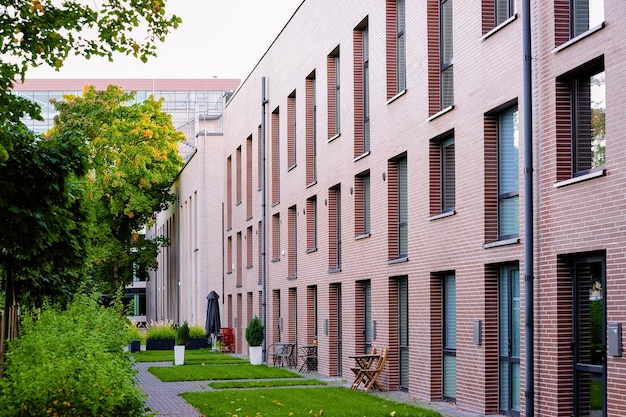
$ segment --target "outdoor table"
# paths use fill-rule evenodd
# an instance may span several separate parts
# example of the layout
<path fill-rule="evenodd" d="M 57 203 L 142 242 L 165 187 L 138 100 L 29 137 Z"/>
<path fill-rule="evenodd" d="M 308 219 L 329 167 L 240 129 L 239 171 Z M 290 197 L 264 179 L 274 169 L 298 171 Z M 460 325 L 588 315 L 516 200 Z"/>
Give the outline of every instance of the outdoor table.
<path fill-rule="evenodd" d="M 274 366 L 296 366 L 296 343 L 278 342 L 274 344 Z"/>
<path fill-rule="evenodd" d="M 300 347 L 302 353 L 300 357 L 303 361 L 303 362 L 298 372 L 304 372 L 317 371 L 317 345 L 305 345 Z"/>

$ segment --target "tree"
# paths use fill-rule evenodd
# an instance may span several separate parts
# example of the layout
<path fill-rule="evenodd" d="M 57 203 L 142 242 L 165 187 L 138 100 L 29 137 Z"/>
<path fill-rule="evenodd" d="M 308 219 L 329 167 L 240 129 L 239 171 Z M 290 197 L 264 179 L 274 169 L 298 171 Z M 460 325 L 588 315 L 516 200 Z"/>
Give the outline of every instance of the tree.
<path fill-rule="evenodd" d="M 89 1 L 71 0 L 60 2 L 49 0 L 4 0 L 0 8 L 0 53 L 0 115 L 3 119 L 0 125 L 0 160 L 6 160 L 13 145 L 9 127 L 19 123 L 19 119 L 26 114 L 34 118 L 39 118 L 39 107 L 23 99 L 7 94 L 17 80 L 23 80 L 28 68 L 46 64 L 56 69 L 60 69 L 71 52 L 88 59 L 92 56 L 103 56 L 112 61 L 116 53 L 131 55 L 145 62 L 152 56 L 156 55 L 156 41 L 164 41 L 166 35 L 183 21 L 178 17 L 165 15 L 165 0 L 113 0 Z"/>
<path fill-rule="evenodd" d="M 0 336 L 0 376 L 5 340 L 14 338 L 17 333 L 17 305 L 38 307 L 48 297 L 56 302 L 69 299 L 79 286 L 86 270 L 85 257 L 88 228 L 88 212 L 82 198 L 84 191 L 84 176 L 86 172 L 87 150 L 84 141 L 75 139 L 72 135 L 60 135 L 50 140 L 39 138 L 22 126 L 16 125 L 15 130 L 10 132 L 13 142 L 13 150 L 7 160 L 0 163 L 0 187 L 2 191 L 0 201 L 0 280 L 4 294 L 4 331 Z"/>
<path fill-rule="evenodd" d="M 168 114 L 161 111 L 162 101 L 155 101 L 152 97 L 141 103 L 130 104 L 134 99 L 134 93 L 125 92 L 118 86 L 109 86 L 106 91 L 96 91 L 94 87 L 86 87 L 82 96 L 66 96 L 66 100 L 54 103 L 60 114 L 51 133 L 51 137 L 71 133 L 83 137 L 89 148 L 90 170 L 87 180 L 87 198 L 92 206 L 95 218 L 93 237 L 93 278 L 103 291 L 110 291 L 132 281 L 134 273 L 145 274 L 145 269 L 156 268 L 155 259 L 160 248 L 168 243 L 164 237 L 146 239 L 141 232 L 144 227 L 153 223 L 157 213 L 166 209 L 173 199 L 170 189 L 183 163 L 178 151 L 178 142 L 185 139 L 183 134 L 175 129 Z"/>

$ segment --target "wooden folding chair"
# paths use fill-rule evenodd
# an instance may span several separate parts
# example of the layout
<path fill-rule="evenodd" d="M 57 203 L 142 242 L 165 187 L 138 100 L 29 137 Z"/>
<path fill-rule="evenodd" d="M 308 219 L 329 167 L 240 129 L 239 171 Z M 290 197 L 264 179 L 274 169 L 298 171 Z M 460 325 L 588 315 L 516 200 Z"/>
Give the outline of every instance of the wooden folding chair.
<path fill-rule="evenodd" d="M 363 375 L 361 371 L 365 368 L 359 367 L 353 367 L 351 368 L 350 368 L 355 375 L 355 378 L 351 386 L 351 389 L 358 389 L 363 379 Z M 377 348 L 372 346 L 370 349 L 369 354 L 373 355 L 377 353 Z M 367 364 L 371 367 L 371 362 Z"/>
<path fill-rule="evenodd" d="M 388 348 L 383 348 L 381 352 L 380 357 L 374 366 L 367 369 L 361 370 L 362 380 L 364 385 L 362 391 L 367 392 L 373 387 L 381 391 L 386 391 L 380 384 L 378 384 L 377 380 L 385 365 L 387 359 L 388 353 Z"/>

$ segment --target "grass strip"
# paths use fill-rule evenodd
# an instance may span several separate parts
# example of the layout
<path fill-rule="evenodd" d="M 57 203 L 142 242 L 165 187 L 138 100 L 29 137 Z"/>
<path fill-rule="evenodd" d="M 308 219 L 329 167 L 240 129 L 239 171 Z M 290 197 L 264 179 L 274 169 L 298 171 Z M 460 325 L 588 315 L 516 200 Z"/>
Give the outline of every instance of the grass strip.
<path fill-rule="evenodd" d="M 185 364 L 194 364 L 198 365 L 205 364 L 247 364 L 249 361 L 233 356 L 211 351 L 204 349 L 198 350 L 186 350 L 185 355 Z M 137 362 L 174 362 L 174 350 L 151 350 L 149 351 L 145 351 L 137 352 L 133 354 Z"/>
<path fill-rule="evenodd" d="M 187 393 L 180 395 L 201 413 L 207 416 L 275 416 L 308 417 L 322 416 L 329 417 L 442 417 L 438 412 L 403 403 L 393 402 L 374 395 L 339 387 L 319 388 L 295 388 L 211 391 Z"/>
<path fill-rule="evenodd" d="M 207 384 L 214 389 L 220 389 L 265 388 L 281 387 L 302 386 L 323 385 L 327 385 L 327 383 L 316 379 L 292 379 L 290 380 L 278 379 L 272 380 L 262 380 L 242 381 L 242 380 L 222 382 L 214 382 Z"/>
<path fill-rule="evenodd" d="M 295 373 L 283 368 L 268 367 L 263 365 L 247 365 L 234 366 L 230 365 L 215 365 L 209 366 L 187 365 L 164 367 L 149 367 L 147 370 L 163 382 L 184 381 L 209 380 L 257 379 L 286 378 L 302 378 L 302 375 Z"/>

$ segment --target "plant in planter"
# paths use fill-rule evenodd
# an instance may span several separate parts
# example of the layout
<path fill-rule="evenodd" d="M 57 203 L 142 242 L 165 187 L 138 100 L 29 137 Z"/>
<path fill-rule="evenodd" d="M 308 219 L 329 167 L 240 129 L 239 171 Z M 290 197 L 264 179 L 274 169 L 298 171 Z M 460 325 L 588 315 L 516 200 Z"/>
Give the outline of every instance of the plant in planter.
<path fill-rule="evenodd" d="M 209 345 L 207 341 L 207 337 L 206 332 L 203 326 L 199 324 L 194 324 L 189 326 L 190 332 L 190 340 L 187 346 L 188 350 L 194 349 L 209 348 Z"/>
<path fill-rule="evenodd" d="M 129 350 L 131 353 L 138 352 L 140 349 L 141 333 L 137 327 L 137 324 L 132 320 L 129 325 L 129 335 L 130 341 L 129 346 Z"/>
<path fill-rule="evenodd" d="M 174 348 L 175 352 L 175 365 L 180 365 L 184 364 L 185 346 L 189 343 L 190 335 L 190 329 L 186 320 L 183 324 L 178 327 L 176 335 L 176 344 Z"/>
<path fill-rule="evenodd" d="M 250 348 L 250 363 L 254 365 L 258 365 L 262 363 L 262 344 L 264 340 L 265 335 L 264 331 L 264 327 L 260 319 L 255 315 L 250 321 L 246 329 L 245 336 Z"/>
<path fill-rule="evenodd" d="M 155 322 L 150 322 L 146 332 L 146 350 L 172 350 L 175 344 L 175 340 L 177 332 L 172 321 L 159 321 Z"/>

